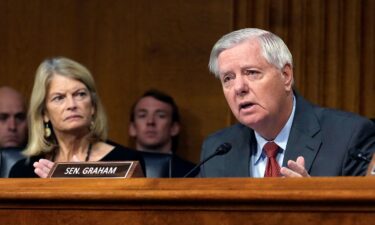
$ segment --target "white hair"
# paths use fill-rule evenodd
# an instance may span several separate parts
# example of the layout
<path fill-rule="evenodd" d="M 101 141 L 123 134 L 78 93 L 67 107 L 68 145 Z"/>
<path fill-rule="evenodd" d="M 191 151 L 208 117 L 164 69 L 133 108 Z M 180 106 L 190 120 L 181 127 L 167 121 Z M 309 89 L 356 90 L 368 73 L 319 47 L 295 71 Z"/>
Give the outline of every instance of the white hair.
<path fill-rule="evenodd" d="M 258 40 L 261 48 L 261 52 L 263 56 L 267 61 L 269 63 L 273 65 L 279 69 L 282 69 L 285 65 L 289 64 L 293 69 L 293 61 L 292 56 L 288 48 L 280 37 L 268 31 L 263 30 L 255 28 L 247 28 L 245 29 L 237 30 L 225 35 L 217 41 L 213 48 L 211 52 L 208 66 L 211 73 L 212 73 L 217 77 L 219 77 L 218 61 L 218 57 L 220 53 L 237 45 L 242 43 L 247 40 L 252 39 Z"/>

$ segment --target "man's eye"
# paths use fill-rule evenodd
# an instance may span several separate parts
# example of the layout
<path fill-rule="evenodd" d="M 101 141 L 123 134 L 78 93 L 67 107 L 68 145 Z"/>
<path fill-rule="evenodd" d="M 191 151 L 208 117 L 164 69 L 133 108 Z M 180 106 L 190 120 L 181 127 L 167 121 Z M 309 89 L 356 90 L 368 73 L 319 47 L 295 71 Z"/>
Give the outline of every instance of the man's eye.
<path fill-rule="evenodd" d="M 223 81 L 224 83 L 229 81 L 231 79 L 227 76 L 223 78 Z"/>
<path fill-rule="evenodd" d="M 248 75 L 257 75 L 261 72 L 254 70 L 245 70 L 245 74 Z"/>
<path fill-rule="evenodd" d="M 15 116 L 15 118 L 19 121 L 25 121 L 26 119 L 26 114 L 24 113 L 17 113 Z"/>
<path fill-rule="evenodd" d="M 0 114 L 0 121 L 6 121 L 8 119 L 9 115 L 7 114 Z"/>
<path fill-rule="evenodd" d="M 222 82 L 223 80 L 223 83 L 225 83 L 231 80 L 232 78 L 233 80 L 233 75 L 227 74 L 229 75 L 224 75 L 223 78 Z"/>
<path fill-rule="evenodd" d="M 157 114 L 159 118 L 166 118 L 167 117 L 165 113 L 161 113 Z"/>
<path fill-rule="evenodd" d="M 135 117 L 140 118 L 145 118 L 146 116 L 146 114 L 137 114 L 137 116 Z"/>

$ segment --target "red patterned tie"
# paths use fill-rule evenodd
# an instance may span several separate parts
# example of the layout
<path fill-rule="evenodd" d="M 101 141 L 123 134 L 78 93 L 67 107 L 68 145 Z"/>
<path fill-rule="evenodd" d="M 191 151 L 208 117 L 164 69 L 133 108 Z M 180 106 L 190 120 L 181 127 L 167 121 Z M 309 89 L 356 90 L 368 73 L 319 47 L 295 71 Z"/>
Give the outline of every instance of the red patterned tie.
<path fill-rule="evenodd" d="M 264 151 L 267 156 L 267 163 L 265 171 L 264 177 L 278 177 L 280 174 L 280 167 L 276 159 L 277 154 L 279 149 L 279 146 L 273 142 L 267 142 L 264 147 Z"/>

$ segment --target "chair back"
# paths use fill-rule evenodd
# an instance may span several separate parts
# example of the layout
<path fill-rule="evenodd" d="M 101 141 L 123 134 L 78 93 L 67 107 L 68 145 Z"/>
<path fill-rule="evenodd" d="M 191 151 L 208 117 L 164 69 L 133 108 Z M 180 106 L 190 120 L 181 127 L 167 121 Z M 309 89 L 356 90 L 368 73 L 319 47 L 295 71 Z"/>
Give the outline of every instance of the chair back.
<path fill-rule="evenodd" d="M 157 153 L 149 152 L 141 152 L 142 155 L 145 163 L 146 171 L 146 175 L 147 177 L 156 178 L 163 178 L 171 177 L 171 173 L 172 173 L 171 169 L 171 165 L 172 155 L 170 154 Z"/>
<path fill-rule="evenodd" d="M 23 148 L 1 148 L 0 151 L 0 176 L 1 178 L 5 178 L 9 177 L 9 173 L 13 165 L 20 160 L 25 158 L 25 156 L 21 153 L 23 150 Z"/>

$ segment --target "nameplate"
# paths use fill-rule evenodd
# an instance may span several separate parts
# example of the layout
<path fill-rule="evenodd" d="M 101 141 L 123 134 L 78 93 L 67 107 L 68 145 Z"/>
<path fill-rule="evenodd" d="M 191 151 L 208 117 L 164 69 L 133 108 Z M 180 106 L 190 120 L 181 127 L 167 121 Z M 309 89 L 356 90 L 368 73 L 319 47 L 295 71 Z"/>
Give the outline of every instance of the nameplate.
<path fill-rule="evenodd" d="M 55 163 L 48 176 L 50 178 L 119 178 L 140 177 L 144 177 L 141 167 L 138 161 L 112 161 L 108 162 L 63 162 Z"/>
<path fill-rule="evenodd" d="M 375 176 L 375 152 L 372 157 L 372 159 L 368 167 L 367 171 L 366 176 Z"/>

